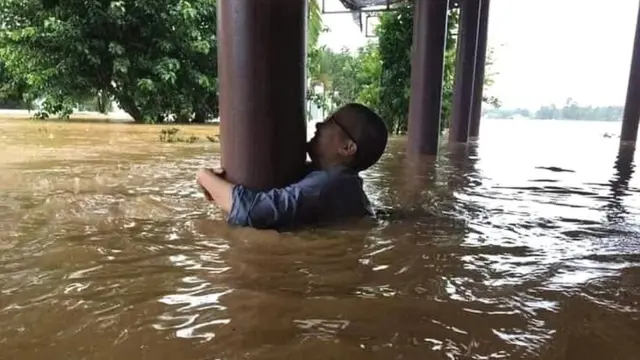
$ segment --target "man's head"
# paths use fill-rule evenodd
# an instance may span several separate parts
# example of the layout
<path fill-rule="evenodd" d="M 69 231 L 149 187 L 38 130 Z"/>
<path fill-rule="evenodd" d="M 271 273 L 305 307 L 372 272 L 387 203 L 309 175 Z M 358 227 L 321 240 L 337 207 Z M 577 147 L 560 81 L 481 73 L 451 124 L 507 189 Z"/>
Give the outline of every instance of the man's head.
<path fill-rule="evenodd" d="M 348 166 L 357 171 L 365 170 L 377 162 L 384 151 L 387 143 L 388 133 L 386 126 L 381 118 L 369 108 L 360 104 L 353 103 L 342 106 L 324 121 L 316 125 L 316 133 L 309 143 L 309 154 L 314 164 L 320 168 L 326 168 L 338 165 Z"/>

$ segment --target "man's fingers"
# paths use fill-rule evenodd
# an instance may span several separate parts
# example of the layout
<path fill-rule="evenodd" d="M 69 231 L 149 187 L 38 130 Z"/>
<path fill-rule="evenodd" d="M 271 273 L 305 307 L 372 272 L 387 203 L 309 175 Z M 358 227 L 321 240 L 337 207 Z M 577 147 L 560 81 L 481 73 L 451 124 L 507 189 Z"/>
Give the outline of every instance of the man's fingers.
<path fill-rule="evenodd" d="M 206 173 L 210 174 L 219 175 L 219 176 L 224 175 L 225 171 L 224 169 L 220 168 L 201 168 L 203 169 L 199 170 L 198 174 L 206 174 Z"/>
<path fill-rule="evenodd" d="M 214 174 L 219 175 L 221 176 L 225 174 L 225 170 L 223 168 L 219 167 L 217 168 L 210 169 L 212 170 Z"/>
<path fill-rule="evenodd" d="M 224 175 L 225 171 L 223 168 L 219 167 L 215 168 L 204 168 L 203 170 L 207 172 L 212 173 L 216 175 Z"/>

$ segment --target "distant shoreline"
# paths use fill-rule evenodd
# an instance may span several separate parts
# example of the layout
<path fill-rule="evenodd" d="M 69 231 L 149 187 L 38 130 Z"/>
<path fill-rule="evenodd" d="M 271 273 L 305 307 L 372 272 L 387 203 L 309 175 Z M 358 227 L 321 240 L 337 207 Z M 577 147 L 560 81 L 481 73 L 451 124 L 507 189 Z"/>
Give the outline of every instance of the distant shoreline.
<path fill-rule="evenodd" d="M 508 120 L 519 121 L 523 120 L 528 121 L 566 121 L 589 122 L 609 122 L 611 123 L 622 122 L 622 119 L 609 120 L 607 119 L 574 119 L 566 118 L 567 119 L 542 118 L 517 117 L 508 118 L 510 117 L 483 117 L 482 120 Z"/>

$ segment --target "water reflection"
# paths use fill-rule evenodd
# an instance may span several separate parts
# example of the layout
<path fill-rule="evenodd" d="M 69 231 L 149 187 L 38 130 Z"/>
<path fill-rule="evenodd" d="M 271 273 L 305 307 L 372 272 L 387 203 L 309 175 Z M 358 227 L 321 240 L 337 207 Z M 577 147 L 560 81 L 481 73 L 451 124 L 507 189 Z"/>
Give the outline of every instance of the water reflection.
<path fill-rule="evenodd" d="M 394 138 L 380 164 L 364 174 L 366 190 L 381 211 L 380 221 L 287 233 L 229 228 L 216 209 L 207 205 L 192 180 L 196 169 L 219 161 L 215 145 L 199 143 L 184 146 L 159 144 L 151 128 L 109 124 L 49 124 L 46 131 L 37 130 L 41 125 L 2 124 L 5 146 L 0 153 L 0 359 L 111 358 L 267 359 L 297 358 L 408 359 L 437 358 L 450 359 L 529 359 L 638 358 L 640 331 L 640 203 L 632 153 L 620 150 L 614 169 L 610 164 L 618 143 L 600 136 L 610 124 L 581 124 L 578 138 L 575 125 L 564 122 L 485 122 L 477 145 L 445 147 L 438 157 L 406 157 L 403 138 Z M 577 141 L 566 149 L 566 131 Z M 536 140 L 545 137 L 544 147 Z"/>
<path fill-rule="evenodd" d="M 614 167 L 614 175 L 610 181 L 611 189 L 608 203 L 605 207 L 606 211 L 606 218 L 610 223 L 617 224 L 625 222 L 629 212 L 624 205 L 624 199 L 632 194 L 629 190 L 629 184 L 635 168 L 634 161 L 634 156 L 635 148 L 628 146 L 621 146 L 616 159 Z"/>
<path fill-rule="evenodd" d="M 479 178 L 480 176 L 476 167 L 476 164 L 478 160 L 478 143 L 471 143 L 467 144 L 450 144 L 448 150 L 449 165 L 453 170 L 448 172 L 449 176 L 449 187 L 462 193 L 466 192 L 471 189 L 480 185 Z"/>
<path fill-rule="evenodd" d="M 413 209 L 419 208 L 427 212 L 434 211 L 436 204 L 432 201 L 437 197 L 432 194 L 433 190 L 441 180 L 442 172 L 440 169 L 442 160 L 439 162 L 437 157 L 414 154 L 409 154 L 404 158 L 398 159 L 395 161 L 403 161 L 401 170 L 404 177 L 396 177 L 402 180 L 392 185 L 396 188 L 403 190 L 402 197 L 398 203 Z"/>

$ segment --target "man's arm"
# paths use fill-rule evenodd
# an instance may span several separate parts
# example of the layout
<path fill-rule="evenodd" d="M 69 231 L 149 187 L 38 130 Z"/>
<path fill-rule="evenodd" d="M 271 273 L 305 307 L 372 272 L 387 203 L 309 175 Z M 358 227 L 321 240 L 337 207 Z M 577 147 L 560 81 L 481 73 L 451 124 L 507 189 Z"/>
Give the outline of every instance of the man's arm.
<path fill-rule="evenodd" d="M 295 225 L 300 215 L 308 217 L 316 206 L 320 191 L 326 179 L 326 175 L 322 174 L 313 175 L 305 178 L 299 182 L 283 188 L 273 189 L 266 191 L 255 191 L 244 186 L 231 183 L 223 179 L 210 171 L 200 171 L 198 175 L 198 183 L 210 194 L 213 201 L 229 214 L 228 219 L 229 224 L 240 226 L 248 226 L 256 228 L 276 228 L 284 226 Z"/>
<path fill-rule="evenodd" d="M 226 180 L 212 170 L 210 169 L 203 169 L 197 172 L 196 179 L 198 184 L 204 189 L 207 200 L 213 201 L 223 210 L 230 214 L 233 203 L 232 195 L 234 184 Z"/>

